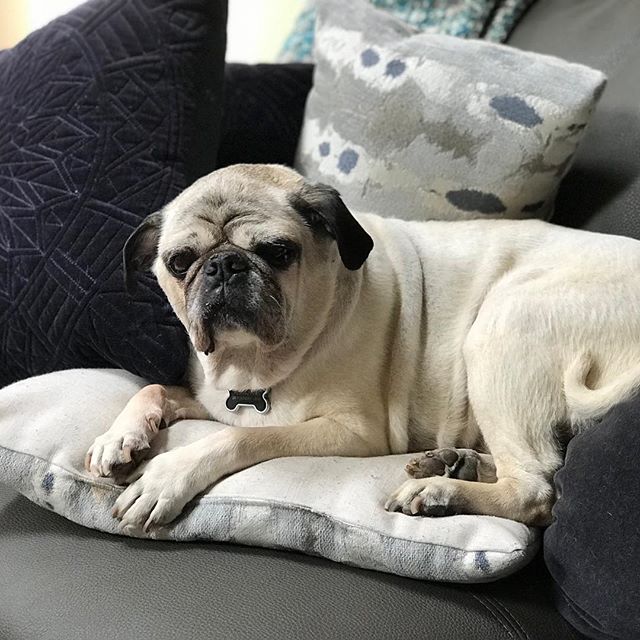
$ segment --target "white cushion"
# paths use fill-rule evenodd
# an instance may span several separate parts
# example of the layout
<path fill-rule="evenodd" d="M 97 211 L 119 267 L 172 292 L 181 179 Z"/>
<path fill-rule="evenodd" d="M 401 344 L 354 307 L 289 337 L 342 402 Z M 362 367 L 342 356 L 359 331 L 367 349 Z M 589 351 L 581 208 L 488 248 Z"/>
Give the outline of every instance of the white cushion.
<path fill-rule="evenodd" d="M 389 493 L 407 478 L 403 470 L 410 454 L 371 458 L 311 457 L 283 458 L 265 462 L 223 479 L 188 506 L 182 516 L 168 527 L 151 533 L 149 537 L 186 541 L 211 540 L 296 550 L 361 567 L 417 578 L 458 582 L 476 582 L 496 579 L 522 567 L 536 553 L 539 532 L 517 522 L 486 516 L 456 516 L 440 518 L 411 517 L 384 511 L 383 504 Z M 84 455 L 96 436 L 107 430 L 128 399 L 147 383 L 142 379 L 120 370 L 103 369 L 95 370 L 84 369 L 59 372 L 24 380 L 0 390 L 0 481 L 11 486 L 36 503 L 82 525 L 118 535 L 118 523 L 109 512 L 122 488 L 109 480 L 92 478 L 83 468 Z M 154 454 L 186 444 L 223 426 L 215 422 L 186 420 L 160 432 L 151 450 Z"/>

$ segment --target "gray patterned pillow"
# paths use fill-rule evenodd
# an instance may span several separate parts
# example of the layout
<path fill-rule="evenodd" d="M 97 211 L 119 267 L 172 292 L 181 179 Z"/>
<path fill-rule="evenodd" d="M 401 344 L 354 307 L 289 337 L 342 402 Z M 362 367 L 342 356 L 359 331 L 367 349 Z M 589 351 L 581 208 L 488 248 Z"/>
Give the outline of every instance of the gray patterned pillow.
<path fill-rule="evenodd" d="M 607 80 L 601 72 L 556 58 L 489 43 L 421 33 L 361 0 L 319 0 L 316 33 L 316 69 L 296 159 L 296 168 L 309 178 L 329 183 L 340 190 L 346 202 L 352 209 L 408 219 L 459 219 L 483 217 L 511 218 L 550 217 L 559 183 L 567 172 L 591 114 Z"/>

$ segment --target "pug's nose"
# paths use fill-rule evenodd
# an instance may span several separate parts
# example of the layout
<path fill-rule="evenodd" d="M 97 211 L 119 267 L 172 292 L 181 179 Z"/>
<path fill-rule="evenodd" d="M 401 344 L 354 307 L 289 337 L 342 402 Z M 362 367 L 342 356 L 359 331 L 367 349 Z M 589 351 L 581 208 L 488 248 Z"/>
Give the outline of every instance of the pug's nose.
<path fill-rule="evenodd" d="M 237 252 L 227 253 L 214 255 L 209 259 L 204 268 L 204 271 L 207 278 L 214 286 L 230 281 L 233 276 L 240 273 L 245 272 L 249 269 L 249 264 L 246 258 Z"/>

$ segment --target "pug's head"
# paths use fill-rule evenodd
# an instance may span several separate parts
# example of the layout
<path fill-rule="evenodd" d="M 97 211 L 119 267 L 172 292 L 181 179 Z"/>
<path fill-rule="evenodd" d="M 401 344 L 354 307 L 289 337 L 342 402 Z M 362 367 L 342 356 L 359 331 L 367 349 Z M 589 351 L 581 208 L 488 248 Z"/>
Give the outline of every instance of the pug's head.
<path fill-rule="evenodd" d="M 220 346 L 253 345 L 263 350 L 273 350 L 284 343 L 300 343 L 318 328 L 331 305 L 340 272 L 359 270 L 373 247 L 372 240 L 344 205 L 337 191 L 326 185 L 309 183 L 293 170 L 277 165 L 235 165 L 214 172 L 200 179 L 157 213 L 148 216 L 129 238 L 124 249 L 124 264 L 128 289 L 134 283 L 134 271 L 152 269 L 178 317 L 187 329 L 196 350 L 207 355 Z"/>

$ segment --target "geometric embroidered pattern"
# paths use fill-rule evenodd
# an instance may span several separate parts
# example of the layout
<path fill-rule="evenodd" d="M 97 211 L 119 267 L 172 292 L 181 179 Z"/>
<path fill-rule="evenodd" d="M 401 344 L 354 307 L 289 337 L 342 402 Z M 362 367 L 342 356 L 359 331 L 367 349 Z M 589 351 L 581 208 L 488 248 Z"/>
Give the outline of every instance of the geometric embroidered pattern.
<path fill-rule="evenodd" d="M 0 386 L 25 377 L 71 367 L 119 366 L 156 382 L 178 382 L 185 369 L 188 351 L 186 334 L 151 276 L 140 276 L 134 297 L 124 293 L 121 253 L 126 238 L 145 216 L 159 209 L 186 186 L 185 158 L 194 135 L 197 60 L 215 28 L 224 39 L 224 24 L 210 25 L 208 0 L 92 0 L 36 32 L 14 48 L 0 53 Z"/>

